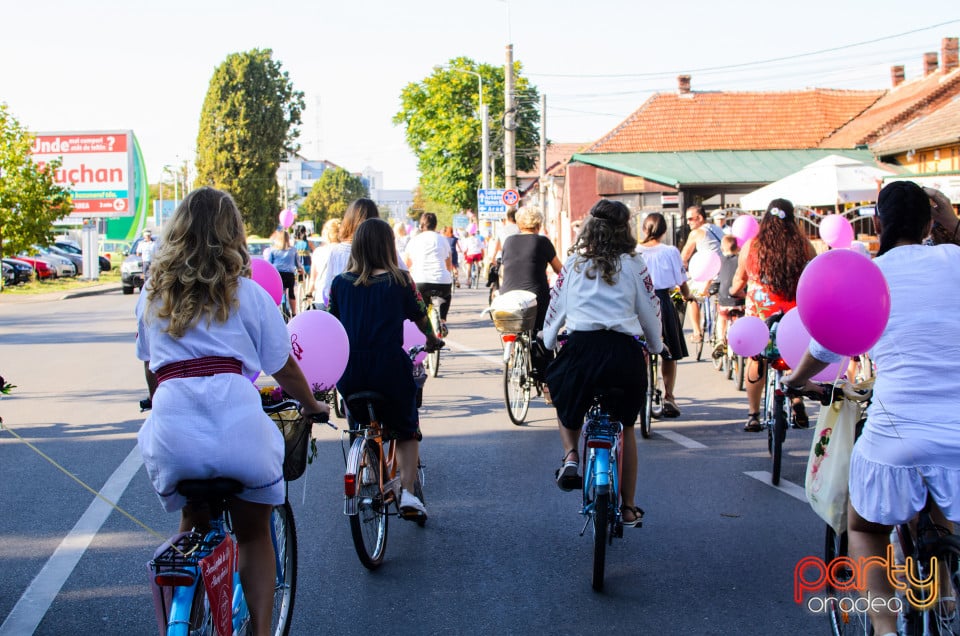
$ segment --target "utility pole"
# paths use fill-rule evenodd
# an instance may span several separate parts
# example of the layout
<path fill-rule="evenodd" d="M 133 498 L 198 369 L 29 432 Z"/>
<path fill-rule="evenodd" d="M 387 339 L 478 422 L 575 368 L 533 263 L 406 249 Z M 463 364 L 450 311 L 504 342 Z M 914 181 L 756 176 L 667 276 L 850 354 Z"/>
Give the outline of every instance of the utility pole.
<path fill-rule="evenodd" d="M 538 178 L 540 210 L 545 222 L 547 211 L 546 194 L 547 190 L 546 179 L 547 144 L 546 127 L 546 95 L 541 95 L 541 118 L 539 156 L 539 174 Z"/>
<path fill-rule="evenodd" d="M 506 49 L 505 78 L 504 83 L 505 89 L 504 132 L 504 155 L 505 189 L 517 189 L 515 159 L 515 131 L 516 127 L 514 93 L 513 54 L 512 44 L 507 44 Z"/>
<path fill-rule="evenodd" d="M 480 109 L 482 144 L 482 189 L 488 189 L 491 187 L 490 180 L 489 131 L 488 112 L 487 104 L 483 103 Z"/>

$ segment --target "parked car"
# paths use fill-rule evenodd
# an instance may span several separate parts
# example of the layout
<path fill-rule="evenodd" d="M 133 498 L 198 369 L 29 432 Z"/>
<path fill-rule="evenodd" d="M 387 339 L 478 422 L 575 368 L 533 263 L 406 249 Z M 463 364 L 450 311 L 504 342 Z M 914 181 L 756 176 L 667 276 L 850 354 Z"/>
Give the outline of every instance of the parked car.
<path fill-rule="evenodd" d="M 83 257 L 81 248 L 72 243 L 61 242 L 59 241 L 55 243 L 54 247 L 70 254 Z M 99 269 L 101 272 L 108 271 L 112 268 L 112 262 L 106 257 L 98 254 L 99 264 Z M 60 253 L 55 250 L 54 251 L 52 246 L 51 249 L 56 253 Z M 81 271 L 79 267 L 77 271 Z"/>
<path fill-rule="evenodd" d="M 17 284 L 17 275 L 13 266 L 5 263 L 0 264 L 0 270 L 2 270 L 3 282 L 3 286 L 11 286 Z"/>
<path fill-rule="evenodd" d="M 26 262 L 18 259 L 8 258 L 2 258 L 3 265 L 7 265 L 12 267 L 15 273 L 16 279 L 14 284 L 28 283 L 33 280 L 33 272 L 34 272 L 32 264 Z"/>
<path fill-rule="evenodd" d="M 53 271 L 55 277 L 72 277 L 77 275 L 77 268 L 69 259 L 53 254 L 45 253 L 41 252 L 39 248 L 35 246 L 32 252 L 28 254 L 30 257 L 46 261 L 49 266 Z M 22 259 L 23 255 L 17 257 Z"/>
<path fill-rule="evenodd" d="M 262 238 L 256 235 L 252 235 L 247 237 L 247 245 L 249 253 L 251 257 L 264 257 L 266 251 L 271 247 L 272 243 L 269 238 Z"/>
<path fill-rule="evenodd" d="M 43 280 L 56 277 L 56 273 L 46 260 L 36 257 L 20 255 L 16 257 L 16 259 L 29 264 L 33 271 L 35 271 L 38 279 Z"/>
<path fill-rule="evenodd" d="M 99 244 L 99 255 L 105 257 L 112 263 L 121 263 L 126 256 L 132 253 L 130 242 L 126 241 L 106 240 L 102 240 Z"/>
<path fill-rule="evenodd" d="M 83 258 L 79 256 L 65 252 L 53 246 L 44 248 L 44 247 L 35 246 L 35 248 L 43 257 L 56 256 L 69 260 L 74 266 L 76 275 L 80 275 L 82 271 Z"/>
<path fill-rule="evenodd" d="M 128 295 L 133 294 L 135 288 L 139 290 L 143 288 L 144 280 L 143 264 L 141 257 L 137 255 L 137 247 L 142 239 L 138 238 L 131 246 L 128 254 L 123 260 L 121 264 L 121 273 L 122 293 Z"/>

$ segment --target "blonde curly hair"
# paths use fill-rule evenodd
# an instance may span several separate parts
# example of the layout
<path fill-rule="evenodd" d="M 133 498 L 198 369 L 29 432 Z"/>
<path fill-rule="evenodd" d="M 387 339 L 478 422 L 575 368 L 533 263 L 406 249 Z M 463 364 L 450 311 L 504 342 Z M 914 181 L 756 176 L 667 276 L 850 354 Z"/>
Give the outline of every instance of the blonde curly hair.
<path fill-rule="evenodd" d="M 170 321 L 165 331 L 175 338 L 182 337 L 201 320 L 225 322 L 238 305 L 237 291 L 240 277 L 251 275 L 250 261 L 242 217 L 230 194 L 211 187 L 203 187 L 189 193 L 180 204 L 166 227 L 150 269 L 147 297 L 152 316 Z"/>

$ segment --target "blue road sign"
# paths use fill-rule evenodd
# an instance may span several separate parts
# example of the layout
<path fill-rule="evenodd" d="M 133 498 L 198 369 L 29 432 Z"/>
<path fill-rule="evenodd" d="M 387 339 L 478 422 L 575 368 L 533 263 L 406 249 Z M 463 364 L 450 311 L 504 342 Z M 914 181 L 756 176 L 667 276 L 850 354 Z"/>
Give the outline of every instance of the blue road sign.
<path fill-rule="evenodd" d="M 505 217 L 507 206 L 503 200 L 504 195 L 507 191 L 504 189 L 478 189 L 478 217 L 482 220 L 501 220 Z"/>

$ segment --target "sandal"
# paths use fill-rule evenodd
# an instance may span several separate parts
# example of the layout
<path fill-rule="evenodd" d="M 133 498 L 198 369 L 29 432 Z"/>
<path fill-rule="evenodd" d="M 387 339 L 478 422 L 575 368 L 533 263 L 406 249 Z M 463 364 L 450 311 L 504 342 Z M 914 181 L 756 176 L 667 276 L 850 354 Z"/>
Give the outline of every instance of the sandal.
<path fill-rule="evenodd" d="M 572 455 L 576 458 L 578 453 L 575 449 L 571 449 L 564 455 L 561 468 L 555 472 L 557 485 L 561 490 L 568 491 L 572 491 L 582 488 L 582 477 L 578 474 L 579 464 L 577 459 L 571 460 L 567 459 Z"/>
<path fill-rule="evenodd" d="M 805 406 L 802 398 L 796 398 L 792 401 L 793 423 L 794 428 L 803 429 L 809 428 L 810 425 L 809 418 L 805 410 Z"/>
<path fill-rule="evenodd" d="M 760 412 L 754 413 L 748 413 L 748 420 L 743 429 L 746 432 L 758 432 L 763 430 L 763 426 L 759 418 Z"/>
<path fill-rule="evenodd" d="M 695 334 L 697 333 L 690 335 L 690 342 L 693 343 L 699 343 L 703 341 L 703 337 L 702 334 Z"/>
<path fill-rule="evenodd" d="M 644 515 L 644 511 L 638 507 L 632 506 L 625 506 L 621 506 L 621 524 L 625 527 L 642 527 L 642 519 Z M 634 516 L 633 520 L 624 520 L 622 515 L 624 511 L 630 511 Z"/>
<path fill-rule="evenodd" d="M 680 410 L 673 400 L 668 399 L 664 399 L 663 403 L 662 412 L 662 416 L 668 418 L 674 418 L 679 417 L 681 413 Z"/>

